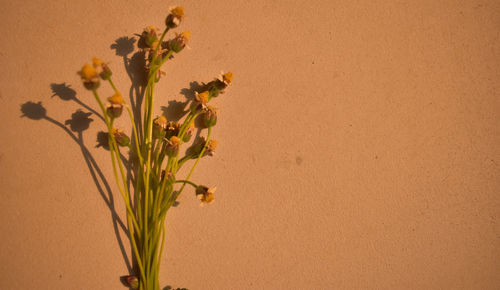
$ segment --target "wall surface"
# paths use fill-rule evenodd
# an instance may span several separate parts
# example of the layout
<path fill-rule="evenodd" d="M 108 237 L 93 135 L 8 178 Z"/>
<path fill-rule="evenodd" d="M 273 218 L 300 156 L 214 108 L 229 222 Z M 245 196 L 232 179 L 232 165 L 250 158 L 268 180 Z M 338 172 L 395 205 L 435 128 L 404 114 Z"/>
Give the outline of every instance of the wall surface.
<path fill-rule="evenodd" d="M 219 142 L 216 156 L 202 160 L 193 180 L 217 187 L 216 202 L 200 209 L 191 188 L 182 194 L 179 206 L 169 212 L 166 228 L 167 237 L 161 277 L 162 285 L 195 289 L 500 289 L 500 1 L 222 1 L 128 1 L 4 0 L 0 12 L 0 209 L 0 289 L 123 289 L 118 276 L 129 274 L 130 246 L 110 206 L 123 218 L 124 207 L 113 178 L 109 152 L 97 146 L 96 135 L 105 126 L 93 110 L 99 109 L 91 93 L 83 88 L 76 71 L 94 55 L 109 61 L 118 87 L 128 96 L 134 71 L 123 64 L 138 63 L 126 46 L 134 43 L 142 29 L 150 24 L 162 27 L 169 5 L 185 5 L 187 17 L 179 30 L 191 30 L 190 48 L 165 65 L 166 76 L 157 88 L 156 114 L 162 114 L 160 106 L 179 105 L 192 81 L 209 81 L 222 70 L 235 71 L 234 83 L 216 102 L 221 114 L 214 133 Z M 79 115 L 93 119 L 87 124 L 74 124 Z M 103 94 L 112 94 L 107 86 Z"/>

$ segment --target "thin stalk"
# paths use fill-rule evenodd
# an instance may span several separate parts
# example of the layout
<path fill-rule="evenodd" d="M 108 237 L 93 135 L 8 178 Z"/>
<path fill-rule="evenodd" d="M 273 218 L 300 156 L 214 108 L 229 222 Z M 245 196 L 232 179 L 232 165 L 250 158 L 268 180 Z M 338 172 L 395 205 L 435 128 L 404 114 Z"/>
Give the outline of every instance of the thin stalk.
<path fill-rule="evenodd" d="M 126 205 L 127 211 L 127 219 L 129 231 L 129 237 L 131 241 L 134 251 L 135 256 L 138 261 L 140 271 L 142 279 L 145 279 L 145 272 L 141 265 L 142 263 L 136 243 L 134 233 L 134 226 L 135 226 L 139 229 L 137 222 L 135 219 L 129 203 L 129 200 L 123 189 L 119 186 L 120 182 L 119 182 L 115 159 L 114 160 L 113 152 L 116 148 L 116 142 L 113 135 L 111 122 L 109 121 L 106 110 L 103 104 L 100 99 L 98 94 L 96 90 L 92 90 L 95 97 L 103 113 L 104 119 L 105 117 L 105 122 L 108 128 L 109 134 L 109 139 L 111 139 L 110 149 L 113 166 L 116 181 Z M 120 159 L 119 152 L 114 152 L 119 154 L 117 154 L 117 158 Z M 140 236 L 137 237 L 140 239 Z M 134 223 L 133 227 L 132 223 Z"/>

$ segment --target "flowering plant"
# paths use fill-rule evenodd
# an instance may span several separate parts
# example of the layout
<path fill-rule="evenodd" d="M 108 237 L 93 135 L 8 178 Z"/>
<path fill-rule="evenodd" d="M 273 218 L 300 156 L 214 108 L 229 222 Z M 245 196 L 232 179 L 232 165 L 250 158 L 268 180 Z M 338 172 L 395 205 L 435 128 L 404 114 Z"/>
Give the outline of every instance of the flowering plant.
<path fill-rule="evenodd" d="M 160 36 L 156 27 L 148 26 L 141 35 L 141 41 L 144 45 L 147 75 L 147 82 L 144 95 L 143 120 L 139 120 L 127 104 L 112 80 L 112 72 L 108 64 L 97 58 L 93 58 L 92 64 L 85 64 L 78 73 L 81 77 L 84 87 L 92 92 L 102 112 L 107 129 L 107 136 L 114 176 L 125 205 L 129 237 L 138 270 L 137 274 L 124 277 L 128 286 L 135 289 L 154 290 L 160 289 L 159 280 L 159 272 L 165 236 L 164 225 L 166 214 L 174 204 L 186 185 L 194 187 L 196 197 L 200 200 L 202 205 L 213 202 L 215 189 L 189 181 L 202 156 L 213 155 L 218 144 L 216 140 L 211 139 L 212 128 L 217 124 L 218 109 L 209 104 L 211 100 L 222 94 L 231 83 L 233 78 L 233 73 L 222 73 L 221 76 L 203 85 L 191 103 L 187 114 L 182 122 L 168 121 L 164 115 L 154 117 L 155 87 L 163 75 L 161 68 L 164 63 L 185 48 L 190 38 L 190 33 L 186 31 L 178 34 L 170 40 L 164 41 L 167 32 L 180 24 L 184 17 L 184 7 L 173 7 L 166 19 L 166 26 Z M 180 147 L 191 140 L 195 129 L 195 122 L 198 118 L 207 130 L 207 136 L 199 142 L 195 142 L 182 158 Z M 132 139 L 124 131 L 115 127 L 115 120 L 121 116 L 125 109 L 131 122 Z M 108 82 L 115 93 L 104 102 L 99 93 L 101 82 Z M 179 169 L 191 160 L 195 161 L 185 179 L 178 178 Z M 131 151 L 133 164 L 123 164 L 121 152 L 124 148 Z M 132 177 L 130 188 L 128 176 Z"/>

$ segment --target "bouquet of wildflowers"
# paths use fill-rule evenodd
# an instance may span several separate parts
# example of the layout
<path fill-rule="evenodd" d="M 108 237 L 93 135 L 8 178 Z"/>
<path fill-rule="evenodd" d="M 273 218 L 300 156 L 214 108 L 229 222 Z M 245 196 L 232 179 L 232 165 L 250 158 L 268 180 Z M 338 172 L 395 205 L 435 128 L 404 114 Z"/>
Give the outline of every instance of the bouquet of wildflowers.
<path fill-rule="evenodd" d="M 93 58 L 92 64 L 85 64 L 79 72 L 85 88 L 91 91 L 102 112 L 107 130 L 107 135 L 113 171 L 118 188 L 125 204 L 129 238 L 130 239 L 138 273 L 125 277 L 126 283 L 134 289 L 159 290 L 159 272 L 165 236 L 164 223 L 167 212 L 176 201 L 186 185 L 194 187 L 195 194 L 202 204 L 211 203 L 214 199 L 215 188 L 195 184 L 190 178 L 202 156 L 213 155 L 218 142 L 211 138 L 212 129 L 216 125 L 218 113 L 217 109 L 208 103 L 225 91 L 233 79 L 233 73 L 223 73 L 217 78 L 203 85 L 191 103 L 187 114 L 182 122 L 168 121 L 165 116 L 154 116 L 155 86 L 163 76 L 162 65 L 184 49 L 189 41 L 190 35 L 188 31 L 177 34 L 171 40 L 165 40 L 168 31 L 177 27 L 184 18 L 184 7 L 173 7 L 166 19 L 166 26 L 161 35 L 156 27 L 148 26 L 142 34 L 141 40 L 144 44 L 146 61 L 147 81 L 144 92 L 144 103 L 139 120 L 127 104 L 112 80 L 112 72 L 108 64 L 97 58 Z M 207 129 L 207 136 L 196 142 L 182 155 L 181 146 L 190 141 L 193 135 L 197 118 Z M 132 137 L 127 136 L 123 130 L 115 127 L 115 120 L 121 116 L 124 110 L 130 119 Z M 103 82 L 109 84 L 115 92 L 105 100 L 99 95 L 99 89 Z M 133 162 L 126 165 L 122 159 L 122 150 L 130 150 Z M 179 169 L 191 162 L 191 168 L 183 179 L 178 178 Z"/>

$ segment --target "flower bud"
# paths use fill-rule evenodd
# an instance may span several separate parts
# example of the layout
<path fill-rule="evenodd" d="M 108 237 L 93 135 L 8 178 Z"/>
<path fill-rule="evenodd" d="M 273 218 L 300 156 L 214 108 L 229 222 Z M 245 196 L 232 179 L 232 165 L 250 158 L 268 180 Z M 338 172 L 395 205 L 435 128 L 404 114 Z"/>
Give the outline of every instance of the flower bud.
<path fill-rule="evenodd" d="M 178 26 L 184 17 L 184 8 L 181 6 L 176 6 L 178 7 L 173 7 L 168 10 L 170 10 L 170 14 L 167 16 L 166 21 L 166 26 L 169 28 L 174 28 Z"/>
<path fill-rule="evenodd" d="M 139 287 L 139 281 L 137 277 L 135 276 L 125 276 L 123 278 L 128 287 L 129 287 L 133 289 L 138 289 Z"/>
<path fill-rule="evenodd" d="M 113 129 L 113 135 L 117 144 L 122 147 L 125 147 L 129 145 L 130 143 L 130 139 L 122 130 L 118 129 Z"/>
<path fill-rule="evenodd" d="M 163 138 L 165 135 L 165 130 L 167 125 L 167 121 L 165 117 L 162 115 L 153 120 L 153 137 L 158 138 Z"/>
<path fill-rule="evenodd" d="M 180 34 L 177 34 L 175 38 L 169 41 L 168 44 L 169 49 L 173 50 L 175 53 L 179 53 L 187 44 L 190 38 L 190 33 L 189 31 L 185 31 Z"/>
<path fill-rule="evenodd" d="M 208 204 L 213 202 L 215 198 L 214 195 L 215 190 L 216 192 L 216 187 L 209 188 L 205 186 L 198 186 L 196 189 L 196 197 L 202 202 L 201 205 L 202 207 L 204 204 Z"/>
<path fill-rule="evenodd" d="M 93 65 L 93 66 L 96 70 L 96 71 L 103 80 L 107 80 L 111 77 L 112 73 L 107 64 L 102 61 L 101 59 L 95 57 L 92 59 Z"/>
<path fill-rule="evenodd" d="M 153 47 L 153 43 L 158 42 L 158 37 L 157 30 L 158 29 L 153 26 L 149 26 L 145 28 L 142 34 L 143 40 L 144 38 L 144 43 L 149 47 Z"/>
<path fill-rule="evenodd" d="M 102 70 L 99 74 L 100 77 L 104 80 L 109 80 L 112 74 L 112 72 L 107 64 L 102 64 Z"/>
<path fill-rule="evenodd" d="M 193 120 L 188 127 L 183 137 L 183 142 L 189 142 L 189 141 L 194 133 L 195 129 L 194 122 Z"/>
<path fill-rule="evenodd" d="M 165 138 L 166 142 L 165 152 L 169 157 L 173 157 L 177 155 L 179 150 L 181 140 L 176 136 L 173 136 L 169 139 Z"/>
<path fill-rule="evenodd" d="M 113 96 L 109 97 L 108 100 L 110 103 L 107 107 L 107 112 L 109 116 L 113 118 L 117 118 L 121 116 L 123 109 L 123 105 L 124 101 L 120 93 L 116 92 Z"/>
<path fill-rule="evenodd" d="M 200 140 L 197 144 L 193 145 L 192 150 L 190 156 L 191 159 L 197 159 L 198 157 L 201 153 L 206 143 L 206 147 L 202 157 L 207 156 L 213 156 L 215 153 L 215 149 L 217 148 L 218 142 L 217 140 L 209 140 L 208 143 L 206 141 L 204 137 L 201 137 L 201 142 Z"/>
<path fill-rule="evenodd" d="M 207 106 L 203 111 L 204 113 L 202 119 L 203 117 L 203 122 L 206 127 L 211 127 L 216 125 L 217 119 L 217 111 L 215 107 L 211 106 Z"/>
<path fill-rule="evenodd" d="M 80 75 L 84 85 L 84 87 L 90 90 L 94 90 L 98 88 L 100 84 L 99 78 L 96 69 L 92 66 L 86 63 L 78 73 Z"/>

